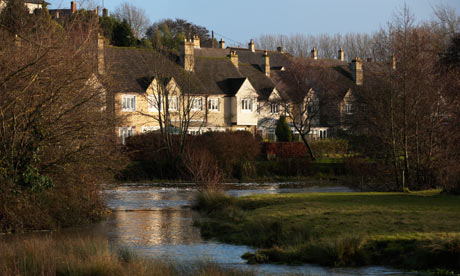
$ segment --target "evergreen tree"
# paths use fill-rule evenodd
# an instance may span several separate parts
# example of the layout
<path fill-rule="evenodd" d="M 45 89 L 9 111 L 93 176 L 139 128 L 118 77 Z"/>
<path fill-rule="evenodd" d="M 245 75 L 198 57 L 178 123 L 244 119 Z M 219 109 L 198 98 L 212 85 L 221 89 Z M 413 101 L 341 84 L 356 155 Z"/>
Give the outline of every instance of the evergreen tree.
<path fill-rule="evenodd" d="M 112 44 L 116 46 L 120 46 L 125 47 L 133 46 L 136 44 L 136 40 L 133 34 L 133 32 L 126 20 L 123 20 L 122 22 L 115 25 L 113 30 L 112 39 Z"/>
<path fill-rule="evenodd" d="M 287 123 L 285 116 L 280 116 L 279 120 L 278 120 L 275 132 L 276 136 L 278 141 L 283 142 L 291 142 L 292 140 L 292 134 L 290 129 Z"/>

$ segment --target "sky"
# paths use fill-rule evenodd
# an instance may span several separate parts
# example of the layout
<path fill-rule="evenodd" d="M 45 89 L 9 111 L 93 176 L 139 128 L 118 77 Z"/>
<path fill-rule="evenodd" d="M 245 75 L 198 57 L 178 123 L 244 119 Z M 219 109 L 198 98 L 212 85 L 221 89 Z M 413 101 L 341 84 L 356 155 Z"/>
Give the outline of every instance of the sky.
<path fill-rule="evenodd" d="M 406 3 L 418 21 L 429 20 L 433 18 L 433 7 L 442 4 L 452 7 L 460 14 L 460 0 L 321 0 L 233 0 L 229 1 L 213 0 L 151 0 L 147 1 L 137 0 L 132 1 L 120 0 L 85 0 L 107 8 L 109 13 L 122 3 L 127 2 L 144 9 L 152 23 L 167 18 L 181 18 L 214 31 L 217 39 L 224 37 L 228 45 L 239 42 L 245 45 L 252 38 L 256 38 L 263 34 L 319 34 L 326 33 L 330 34 L 355 32 L 362 33 L 371 33 L 386 25 L 391 19 L 396 9 L 400 8 Z M 50 9 L 57 8 L 70 8 L 70 1 L 56 0 L 46 0 L 51 4 Z"/>

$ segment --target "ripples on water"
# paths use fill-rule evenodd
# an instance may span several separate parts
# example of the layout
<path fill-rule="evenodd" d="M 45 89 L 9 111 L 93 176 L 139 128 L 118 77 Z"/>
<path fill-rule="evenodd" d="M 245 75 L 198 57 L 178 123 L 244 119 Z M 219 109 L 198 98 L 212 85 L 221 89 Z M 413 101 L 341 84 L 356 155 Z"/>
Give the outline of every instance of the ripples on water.
<path fill-rule="evenodd" d="M 355 275 L 415 275 L 381 267 L 349 268 L 327 268 L 311 265 L 294 266 L 272 265 L 267 264 L 252 266 L 246 265 L 244 261 L 240 256 L 249 251 L 255 251 L 247 246 L 240 246 L 225 244 L 213 241 L 206 241 L 202 239 L 198 228 L 193 226 L 193 217 L 199 215 L 189 208 L 197 191 L 192 188 L 173 188 L 129 185 L 106 190 L 105 194 L 108 206 L 115 211 L 109 220 L 95 226 L 93 231 L 106 236 L 112 241 L 122 246 L 134 249 L 141 254 L 158 258 L 166 259 L 182 264 L 193 263 L 197 261 L 210 260 L 230 267 L 254 269 L 262 275 L 280 275 L 290 273 L 305 275 L 332 275 L 336 276 Z M 256 185 L 231 185 L 227 191 L 229 195 L 240 196 L 256 194 L 299 193 L 320 192 L 352 192 L 349 188 L 338 187 L 284 188 L 277 184 L 257 186 Z"/>

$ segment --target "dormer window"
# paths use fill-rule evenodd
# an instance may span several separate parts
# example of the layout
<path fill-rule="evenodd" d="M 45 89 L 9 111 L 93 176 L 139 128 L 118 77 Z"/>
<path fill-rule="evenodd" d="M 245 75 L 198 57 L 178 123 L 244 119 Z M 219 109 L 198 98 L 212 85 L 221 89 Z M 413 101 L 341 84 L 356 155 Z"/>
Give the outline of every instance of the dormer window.
<path fill-rule="evenodd" d="M 203 104 L 203 99 L 200 97 L 193 97 L 192 100 L 191 109 L 195 111 L 200 110 L 202 110 Z"/>
<path fill-rule="evenodd" d="M 178 98 L 176 97 L 168 97 L 168 110 L 171 111 L 177 111 L 178 109 Z"/>
<path fill-rule="evenodd" d="M 159 101 L 160 100 L 159 97 L 153 95 L 149 95 L 148 98 L 148 111 L 151 112 L 159 112 L 160 108 Z"/>
<path fill-rule="evenodd" d="M 134 95 L 122 95 L 122 111 L 127 112 L 131 112 L 136 111 L 136 96 Z"/>
<path fill-rule="evenodd" d="M 344 107 L 344 113 L 348 114 L 352 114 L 353 111 L 352 104 L 345 104 Z"/>
<path fill-rule="evenodd" d="M 270 104 L 270 113 L 274 114 L 278 114 L 279 112 L 279 104 Z"/>
<path fill-rule="evenodd" d="M 253 112 L 253 99 L 248 98 L 246 99 L 242 99 L 241 108 L 242 111 L 245 112 Z"/>
<path fill-rule="evenodd" d="M 218 112 L 219 110 L 219 99 L 217 98 L 209 98 L 208 101 L 208 109 L 209 111 Z"/>

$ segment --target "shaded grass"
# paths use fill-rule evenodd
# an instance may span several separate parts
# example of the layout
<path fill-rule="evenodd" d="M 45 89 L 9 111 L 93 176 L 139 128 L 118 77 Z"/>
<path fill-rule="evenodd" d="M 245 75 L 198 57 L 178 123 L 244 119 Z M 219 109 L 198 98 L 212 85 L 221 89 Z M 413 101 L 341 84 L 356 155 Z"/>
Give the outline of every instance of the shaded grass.
<path fill-rule="evenodd" d="M 14 275 L 18 276 L 25 275 L 29 276 L 59 275 L 68 276 L 143 275 L 208 275 L 237 276 L 254 275 L 254 272 L 228 268 L 223 267 L 210 261 L 199 261 L 195 264 L 187 265 L 176 264 L 168 261 L 143 258 L 130 249 L 113 247 L 106 239 L 92 237 L 71 239 L 67 238 L 56 239 L 49 237 L 35 238 L 12 241 L 0 241 L 0 271 L 2 276 Z"/>
<path fill-rule="evenodd" d="M 413 193 L 341 193 L 258 195 L 223 201 L 214 199 L 208 193 L 205 207 L 206 217 L 198 222 L 205 237 L 215 237 L 221 241 L 255 246 L 261 248 L 257 253 L 243 256 L 251 263 L 302 263 L 306 262 L 332 266 L 355 266 L 375 264 L 384 264 L 411 269 L 437 269 L 460 272 L 460 196 L 442 195 L 437 191 L 424 191 Z M 220 202 L 213 206 L 212 201 Z"/>

